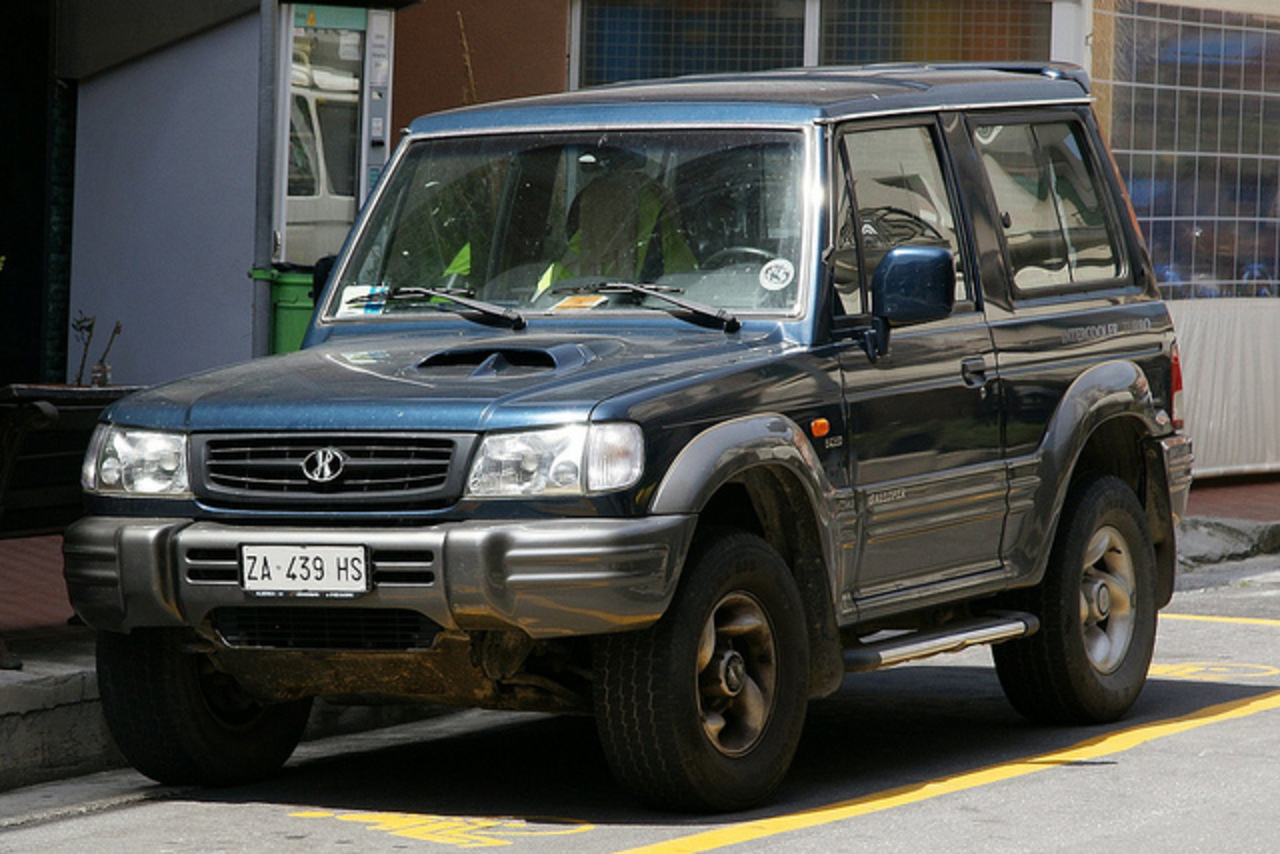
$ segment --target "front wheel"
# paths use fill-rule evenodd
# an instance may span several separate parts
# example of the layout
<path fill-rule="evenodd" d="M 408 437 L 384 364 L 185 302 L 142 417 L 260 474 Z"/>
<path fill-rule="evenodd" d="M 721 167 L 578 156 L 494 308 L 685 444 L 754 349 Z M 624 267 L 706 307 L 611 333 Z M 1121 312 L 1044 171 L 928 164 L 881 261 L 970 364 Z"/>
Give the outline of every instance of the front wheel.
<path fill-rule="evenodd" d="M 1042 624 L 1037 635 L 992 647 L 1001 686 L 1015 709 L 1032 720 L 1060 723 L 1100 723 L 1115 720 L 1129 710 L 1143 689 L 1154 646 L 1157 619 L 1154 550 L 1143 510 L 1132 490 L 1119 478 L 1098 475 L 1073 485 L 1065 505 L 1044 581 L 1038 587 L 1021 593 L 1014 606 L 1037 614 Z"/>
<path fill-rule="evenodd" d="M 311 699 L 278 704 L 261 704 L 248 697 L 231 677 L 217 670 L 207 655 L 185 651 L 186 633 L 176 629 L 139 629 L 129 634 L 100 632 L 97 644 L 97 671 L 103 710 L 110 730 L 126 759 L 139 771 L 161 783 L 223 786 L 252 782 L 276 772 L 292 754 L 308 721 Z"/>
<path fill-rule="evenodd" d="M 616 776 L 645 802 L 661 808 L 720 811 L 745 809 L 766 799 L 786 775 L 803 727 L 808 695 L 808 647 L 801 598 L 785 562 L 758 536 L 723 530 L 696 541 L 670 609 L 656 625 L 643 631 L 600 636 L 593 647 L 596 715 L 604 751 Z"/>

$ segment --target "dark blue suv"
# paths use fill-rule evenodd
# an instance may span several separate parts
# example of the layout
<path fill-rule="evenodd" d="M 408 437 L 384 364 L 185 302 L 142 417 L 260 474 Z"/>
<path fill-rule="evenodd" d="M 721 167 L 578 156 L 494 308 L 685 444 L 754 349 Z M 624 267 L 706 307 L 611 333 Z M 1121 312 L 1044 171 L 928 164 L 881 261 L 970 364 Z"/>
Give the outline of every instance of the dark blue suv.
<path fill-rule="evenodd" d="M 65 535 L 66 578 L 78 614 L 99 631 L 99 684 L 108 721 L 127 758 L 164 783 L 232 784 L 274 772 L 293 751 L 314 696 L 397 698 L 484 707 L 594 713 L 614 773 L 648 803 L 692 809 L 740 809 L 767 799 L 788 770 L 810 699 L 838 691 L 846 674 L 986 643 L 1012 705 L 1032 719 L 1097 723 L 1125 714 L 1145 683 L 1158 612 L 1173 592 L 1176 526 L 1190 482 L 1191 445 L 1179 428 L 1180 369 L 1172 328 L 1120 182 L 1098 135 L 1085 76 L 1071 67 L 886 66 L 797 70 L 622 85 L 441 114 L 416 121 L 328 277 L 302 351 L 208 373 L 129 397 L 106 412 L 84 464 L 90 514 Z"/>

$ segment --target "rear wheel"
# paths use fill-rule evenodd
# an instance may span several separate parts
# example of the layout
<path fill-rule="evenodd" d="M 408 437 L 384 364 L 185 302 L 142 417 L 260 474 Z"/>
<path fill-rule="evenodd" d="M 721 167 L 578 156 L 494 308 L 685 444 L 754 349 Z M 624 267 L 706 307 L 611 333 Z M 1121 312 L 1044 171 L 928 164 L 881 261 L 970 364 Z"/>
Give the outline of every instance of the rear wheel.
<path fill-rule="evenodd" d="M 596 717 L 605 753 L 616 776 L 643 800 L 657 807 L 690 810 L 737 810 L 753 806 L 768 797 L 786 775 L 802 730 L 808 695 L 808 648 L 801 599 L 789 569 L 773 549 L 760 538 L 740 532 L 719 531 L 696 542 L 670 609 L 654 627 L 643 631 L 601 636 L 594 645 Z"/>
<path fill-rule="evenodd" d="M 1112 476 L 1095 476 L 1074 485 L 1064 508 L 1044 582 L 1039 587 L 1020 593 L 1015 606 L 1038 615 L 1042 629 L 1032 637 L 992 647 L 1001 685 L 1016 710 L 1034 720 L 1068 723 L 1098 723 L 1114 720 L 1129 710 L 1143 689 L 1154 646 L 1157 617 L 1155 601 L 1155 557 L 1145 515 L 1135 495 L 1124 482 Z"/>
<path fill-rule="evenodd" d="M 279 704 L 260 704 L 245 694 L 232 677 L 217 670 L 207 655 L 185 652 L 186 632 L 169 629 L 138 629 L 128 635 L 108 632 L 98 634 L 97 653 L 98 680 L 104 713 L 110 730 L 126 759 L 142 773 L 164 784 L 233 785 L 257 780 L 276 772 L 291 755 L 305 728 L 311 704 L 310 699 Z"/>

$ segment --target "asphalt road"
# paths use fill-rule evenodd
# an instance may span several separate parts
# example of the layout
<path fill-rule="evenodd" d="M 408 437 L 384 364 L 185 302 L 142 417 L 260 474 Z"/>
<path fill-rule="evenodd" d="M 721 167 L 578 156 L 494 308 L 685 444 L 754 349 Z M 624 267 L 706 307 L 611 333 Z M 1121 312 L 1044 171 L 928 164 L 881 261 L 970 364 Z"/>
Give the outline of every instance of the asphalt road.
<path fill-rule="evenodd" d="M 984 851 L 1280 851 L 1280 558 L 1270 556 L 1189 575 L 1162 618 L 1152 678 L 1134 711 L 1122 723 L 1100 728 L 1043 728 L 1024 723 L 1005 703 L 985 649 L 848 678 L 838 696 L 813 704 L 801 750 L 787 783 L 772 806 L 752 813 L 708 818 L 657 814 L 637 808 L 610 779 L 590 719 L 473 712 L 303 746 L 278 780 L 253 786 L 218 791 L 160 788 L 131 771 L 114 772 L 0 794 L 0 851 L 299 851 L 442 851 L 493 847 L 517 852 L 694 851 Z"/>

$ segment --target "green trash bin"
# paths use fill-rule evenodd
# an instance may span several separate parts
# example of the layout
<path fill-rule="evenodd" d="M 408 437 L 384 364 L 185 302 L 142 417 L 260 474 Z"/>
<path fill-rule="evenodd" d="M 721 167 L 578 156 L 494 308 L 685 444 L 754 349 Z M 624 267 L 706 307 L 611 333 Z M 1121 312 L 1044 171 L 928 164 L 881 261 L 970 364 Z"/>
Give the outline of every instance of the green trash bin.
<path fill-rule="evenodd" d="M 307 268 L 282 268 L 262 269 L 252 269 L 249 274 L 252 279 L 269 282 L 271 294 L 271 320 L 269 353 L 276 354 L 294 352 L 300 348 L 314 310 L 314 300 L 311 294 L 314 284 L 313 272 Z"/>

